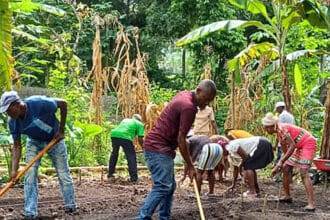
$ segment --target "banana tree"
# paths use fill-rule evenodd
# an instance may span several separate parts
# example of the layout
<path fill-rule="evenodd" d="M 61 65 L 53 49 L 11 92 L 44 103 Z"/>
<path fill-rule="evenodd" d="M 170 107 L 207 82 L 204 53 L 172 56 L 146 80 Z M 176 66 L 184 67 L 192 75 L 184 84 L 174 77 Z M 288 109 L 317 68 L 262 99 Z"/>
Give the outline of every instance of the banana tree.
<path fill-rule="evenodd" d="M 11 22 L 12 14 L 10 9 L 9 11 L 9 1 L 7 0 L 4 0 L 0 1 L 0 88 L 2 89 L 6 89 L 6 90 L 10 89 L 10 76 L 12 75 L 13 69 L 13 60 L 11 56 L 12 51 L 11 30 Z"/>
<path fill-rule="evenodd" d="M 330 157 L 330 116 L 330 79 L 328 79 L 327 84 L 327 93 L 325 105 L 326 109 L 324 118 L 326 119 L 324 121 L 323 134 L 321 146 L 320 154 L 321 158 L 328 159 L 329 161 Z"/>
<path fill-rule="evenodd" d="M 309 128 L 309 124 L 307 120 L 306 120 L 311 113 L 314 114 L 322 114 L 324 110 L 322 106 L 322 104 L 319 100 L 314 98 L 315 94 L 319 89 L 319 85 L 307 82 L 308 75 L 304 74 L 299 64 L 295 63 L 294 67 L 293 67 L 295 91 L 295 100 L 300 104 L 296 105 L 297 115 L 295 116 L 300 116 L 300 121 L 299 119 L 300 126 L 304 127 L 305 128 Z M 309 108 L 305 108 L 307 104 Z"/>
<path fill-rule="evenodd" d="M 14 60 L 12 56 L 12 34 L 25 37 L 32 40 L 40 41 L 38 38 L 19 29 L 19 27 L 12 27 L 12 12 L 23 13 L 29 13 L 33 12 L 37 10 L 41 10 L 55 15 L 62 16 L 66 13 L 62 10 L 50 5 L 32 2 L 32 0 L 23 0 L 17 1 L 5 0 L 1 0 L 0 3 L 0 90 L 10 90 L 11 86 L 11 77 L 13 76 L 14 66 Z M 41 43 L 45 43 L 42 40 Z"/>
<path fill-rule="evenodd" d="M 256 27 L 259 29 L 272 39 L 275 43 L 274 47 L 278 53 L 280 71 L 282 76 L 282 93 L 288 110 L 291 111 L 291 96 L 287 70 L 286 67 L 287 61 L 287 57 L 285 53 L 285 45 L 287 38 L 287 34 L 289 30 L 293 25 L 303 21 L 303 20 L 307 20 L 311 23 L 320 27 L 329 29 L 330 25 L 329 12 L 328 8 L 323 7 L 313 0 L 293 1 L 272 0 L 271 3 L 272 13 L 269 13 L 264 3 L 259 0 L 229 0 L 230 3 L 237 7 L 248 11 L 253 14 L 259 14 L 263 16 L 266 22 L 264 23 L 252 20 L 251 21 L 239 20 L 228 20 L 216 22 L 207 25 L 199 28 L 187 34 L 176 42 L 176 46 L 184 46 L 189 44 L 216 31 L 225 30 L 229 30 L 237 28 Z M 275 15 L 272 18 L 271 15 Z"/>

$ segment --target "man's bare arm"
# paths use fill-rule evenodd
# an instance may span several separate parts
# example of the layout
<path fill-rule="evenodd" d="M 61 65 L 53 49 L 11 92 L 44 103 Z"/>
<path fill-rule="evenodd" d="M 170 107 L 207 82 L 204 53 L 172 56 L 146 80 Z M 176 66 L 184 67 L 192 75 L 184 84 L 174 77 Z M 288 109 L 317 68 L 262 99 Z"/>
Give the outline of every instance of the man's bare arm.
<path fill-rule="evenodd" d="M 19 168 L 19 163 L 21 156 L 22 147 L 21 144 L 21 140 L 15 140 L 14 143 L 12 150 L 12 163 L 11 174 L 11 178 L 15 178 L 17 174 L 17 172 Z"/>

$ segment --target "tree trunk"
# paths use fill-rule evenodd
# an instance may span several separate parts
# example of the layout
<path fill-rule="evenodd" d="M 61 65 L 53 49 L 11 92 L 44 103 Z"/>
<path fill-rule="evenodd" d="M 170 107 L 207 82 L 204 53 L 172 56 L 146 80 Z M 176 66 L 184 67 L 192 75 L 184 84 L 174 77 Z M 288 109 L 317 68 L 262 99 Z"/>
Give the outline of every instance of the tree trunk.
<path fill-rule="evenodd" d="M 320 154 L 321 158 L 326 159 L 330 159 L 330 80 L 328 80 L 327 85 L 327 96 L 325 104 L 326 109 L 325 112 L 325 117 L 324 124 L 322 141 L 321 145 L 321 149 Z"/>
<path fill-rule="evenodd" d="M 292 112 L 291 101 L 290 87 L 289 84 L 288 75 L 286 67 L 286 60 L 284 56 L 279 60 L 281 60 L 280 64 L 281 68 L 282 80 L 282 92 L 287 111 Z"/>
<path fill-rule="evenodd" d="M 232 121 L 231 128 L 234 129 L 235 129 L 235 119 L 236 121 L 235 114 L 235 74 L 233 70 L 232 75 L 231 81 L 232 79 L 231 85 L 232 95 L 231 93 L 232 103 Z"/>
<path fill-rule="evenodd" d="M 126 17 L 128 22 L 130 22 L 130 8 L 131 0 L 127 0 L 127 2 L 126 7 L 127 5 L 126 10 Z"/>
<path fill-rule="evenodd" d="M 186 50 L 187 49 L 183 48 L 182 53 L 182 75 L 183 79 L 186 79 Z"/>

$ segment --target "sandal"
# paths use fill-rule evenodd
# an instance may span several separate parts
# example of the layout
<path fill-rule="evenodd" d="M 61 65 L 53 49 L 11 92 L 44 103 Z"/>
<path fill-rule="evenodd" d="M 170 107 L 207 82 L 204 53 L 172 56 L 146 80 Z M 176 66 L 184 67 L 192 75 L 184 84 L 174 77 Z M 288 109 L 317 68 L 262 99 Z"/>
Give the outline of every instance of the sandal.
<path fill-rule="evenodd" d="M 291 197 L 287 198 L 285 197 L 283 197 L 279 199 L 279 202 L 282 203 L 292 203 L 293 201 L 293 199 Z"/>
<path fill-rule="evenodd" d="M 304 211 L 309 212 L 315 212 L 315 206 L 314 208 L 307 206 L 306 205 L 303 209 Z"/>
<path fill-rule="evenodd" d="M 251 199 L 253 199 L 257 198 L 257 194 L 252 194 L 248 191 L 247 191 L 243 193 L 243 197 Z"/>

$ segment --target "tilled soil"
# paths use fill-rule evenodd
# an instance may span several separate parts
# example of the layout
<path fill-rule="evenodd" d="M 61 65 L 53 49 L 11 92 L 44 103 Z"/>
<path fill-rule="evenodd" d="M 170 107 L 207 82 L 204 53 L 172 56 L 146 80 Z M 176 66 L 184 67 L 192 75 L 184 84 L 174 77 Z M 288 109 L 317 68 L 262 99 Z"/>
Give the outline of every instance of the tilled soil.
<path fill-rule="evenodd" d="M 129 183 L 122 178 L 118 178 L 110 182 L 106 181 L 87 179 L 83 179 L 79 184 L 76 180 L 75 189 L 77 201 L 79 208 L 78 214 L 72 216 L 64 213 L 63 202 L 56 179 L 44 181 L 39 185 L 39 201 L 38 208 L 40 219 L 131 219 L 135 219 L 139 208 L 151 188 L 151 180 L 147 177 L 142 177 L 137 185 Z M 291 204 L 284 204 L 278 203 L 276 197 L 278 196 L 280 185 L 268 179 L 258 181 L 262 190 L 260 198 L 253 200 L 249 200 L 241 197 L 241 191 L 246 190 L 239 186 L 236 191 L 229 194 L 224 192 L 230 184 L 230 182 L 216 184 L 215 196 L 212 197 L 202 196 L 202 202 L 205 214 L 207 219 L 313 219 L 330 219 L 330 188 L 326 191 L 322 185 L 315 186 L 317 209 L 315 213 L 304 212 L 302 208 L 306 205 L 304 189 L 301 183 L 294 183 L 292 194 L 295 201 Z M 183 220 L 187 219 L 199 219 L 199 213 L 193 189 L 188 180 L 178 188 L 175 193 L 172 211 L 172 215 L 173 219 Z M 0 199 L 0 219 L 22 219 L 24 201 L 22 188 L 17 187 L 12 189 L 4 197 Z M 207 193 L 207 182 L 203 186 L 203 193 Z"/>

